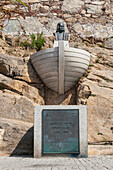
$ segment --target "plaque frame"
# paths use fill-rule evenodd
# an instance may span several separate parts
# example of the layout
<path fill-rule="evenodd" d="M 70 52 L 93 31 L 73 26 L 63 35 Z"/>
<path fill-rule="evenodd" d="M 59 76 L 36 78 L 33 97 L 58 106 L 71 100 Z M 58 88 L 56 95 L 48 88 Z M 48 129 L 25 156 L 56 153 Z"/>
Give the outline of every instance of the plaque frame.
<path fill-rule="evenodd" d="M 39 158 L 43 156 L 42 149 L 42 134 L 43 136 L 42 131 L 42 111 L 46 109 L 48 110 L 49 109 L 51 110 L 56 109 L 56 110 L 60 109 L 69 110 L 67 109 L 71 110 L 71 109 L 73 110 L 78 109 L 79 111 L 79 141 L 80 153 L 75 157 L 88 157 L 88 135 L 87 130 L 88 132 L 87 127 L 87 106 L 85 105 L 66 105 L 68 106 L 64 105 L 45 105 L 41 106 L 37 105 L 36 107 L 35 105 L 34 116 L 34 158 Z"/>
<path fill-rule="evenodd" d="M 60 131 L 64 131 L 62 129 L 63 127 L 64 129 L 66 125 L 64 125 L 64 121 L 62 124 L 61 119 L 65 119 L 64 120 L 66 121 L 65 123 L 71 123 L 73 122 L 73 125 L 69 126 L 69 124 L 68 125 L 68 127 L 71 127 L 71 132 L 73 131 L 73 135 L 70 135 L 68 132 L 68 135 L 72 137 L 71 138 L 66 135 L 62 136 L 65 137 L 65 138 L 70 141 L 66 141 L 68 142 L 68 147 L 70 144 L 70 147 L 68 150 L 67 147 L 66 145 L 66 150 L 67 150 L 69 151 L 62 151 L 64 150 L 58 151 L 59 150 L 55 151 L 52 151 L 55 149 L 50 149 L 48 152 L 47 149 L 48 151 L 47 147 L 45 147 L 44 148 L 44 143 L 47 143 L 46 142 L 44 139 L 44 135 L 42 135 L 42 153 L 45 154 L 78 154 L 80 153 L 80 149 L 79 136 L 80 138 L 79 132 L 79 109 L 43 109 L 42 112 L 42 134 L 43 134 L 45 130 L 47 133 L 46 129 L 48 129 L 48 125 L 50 128 L 49 124 L 49 121 L 52 121 L 50 118 L 49 117 L 48 122 L 45 122 L 47 118 L 45 117 L 44 113 L 47 114 L 54 114 L 53 118 L 55 115 L 55 111 L 61 113 L 58 113 L 59 118 L 57 118 L 59 121 L 54 120 L 56 124 L 60 122 L 60 124 L 62 125 L 56 126 L 59 128 L 60 127 Z M 76 122 L 76 117 L 74 120 L 74 117 L 68 121 L 69 120 L 65 120 L 66 115 L 66 114 L 68 115 L 70 114 L 72 117 L 73 115 L 77 116 L 77 120 L 78 122 Z M 62 116 L 60 119 L 60 115 L 63 114 L 65 113 L 65 114 L 64 118 Z M 72 145 L 73 147 L 75 146 L 76 147 L 72 149 L 74 150 L 72 151 L 71 149 Z M 55 145 L 52 145 L 55 147 L 59 142 L 57 143 L 56 141 Z M 52 122 L 53 126 L 54 129 L 55 125 Z M 65 141 L 63 145 L 65 146 L 66 143 Z M 76 134 L 76 138 L 73 136 L 74 135 Z M 45 128 L 43 127 L 47 126 L 47 128 Z M 51 137 L 49 137 L 49 138 L 51 141 Z M 61 133 L 60 138 L 62 135 L 62 133 Z M 76 143 L 75 141 L 76 139 L 77 140 Z M 65 112 L 68 111 L 68 113 Z M 70 111 L 72 113 L 69 113 Z M 46 125 L 43 124 L 46 123 Z M 74 129 L 78 128 L 77 129 L 77 130 Z M 48 140 L 47 138 L 47 142 L 48 142 Z M 61 127 L 59 126 L 62 126 L 62 128 Z M 47 145 L 45 144 L 45 146 Z M 50 113 L 47 113 L 48 112 Z M 58 136 L 59 138 L 59 135 Z M 74 140 L 74 143 L 73 141 Z M 73 142 L 73 145 L 72 144 Z M 65 150 L 65 147 L 64 148 Z"/>

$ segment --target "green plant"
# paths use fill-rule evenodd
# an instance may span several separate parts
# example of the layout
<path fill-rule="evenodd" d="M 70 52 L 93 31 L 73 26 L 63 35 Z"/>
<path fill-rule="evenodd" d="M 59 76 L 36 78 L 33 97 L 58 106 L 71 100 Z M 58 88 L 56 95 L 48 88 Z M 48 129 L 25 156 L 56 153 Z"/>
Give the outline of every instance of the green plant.
<path fill-rule="evenodd" d="M 26 39 L 24 42 L 20 42 L 20 46 L 23 47 L 25 47 L 26 50 L 29 46 L 30 49 L 30 44 Z"/>
<path fill-rule="evenodd" d="M 30 35 L 31 41 L 31 43 L 29 43 L 26 39 L 25 41 L 20 43 L 20 44 L 23 48 L 24 46 L 26 50 L 28 48 L 32 49 L 36 49 L 36 51 L 40 51 L 42 48 L 43 45 L 44 47 L 44 41 L 45 41 L 43 37 L 42 38 L 43 33 L 43 31 L 41 34 L 37 34 L 37 39 L 33 33 Z"/>
<path fill-rule="evenodd" d="M 88 73 L 85 73 L 84 76 L 87 77 L 88 75 Z"/>
<path fill-rule="evenodd" d="M 37 49 L 35 50 L 39 51 L 43 48 L 41 47 L 44 46 L 44 41 L 45 41 L 43 37 L 41 36 L 43 36 L 43 32 L 40 33 L 42 34 L 37 34 L 37 38 L 36 39 L 34 34 L 32 34 L 30 35 L 31 39 L 31 41 L 32 45 L 31 43 L 32 48 Z"/>
<path fill-rule="evenodd" d="M 104 135 L 100 132 L 98 132 L 98 135 Z"/>
<path fill-rule="evenodd" d="M 103 137 L 101 138 L 103 138 L 103 142 L 106 142 L 104 143 L 105 145 L 109 144 L 107 140 Z"/>
<path fill-rule="evenodd" d="M 89 96 L 96 97 L 96 95 L 94 94 L 92 94 Z"/>
<path fill-rule="evenodd" d="M 93 64 L 89 64 L 89 67 L 94 67 L 94 65 Z"/>
<path fill-rule="evenodd" d="M 104 48 L 104 46 L 106 45 L 102 44 L 102 48 Z"/>

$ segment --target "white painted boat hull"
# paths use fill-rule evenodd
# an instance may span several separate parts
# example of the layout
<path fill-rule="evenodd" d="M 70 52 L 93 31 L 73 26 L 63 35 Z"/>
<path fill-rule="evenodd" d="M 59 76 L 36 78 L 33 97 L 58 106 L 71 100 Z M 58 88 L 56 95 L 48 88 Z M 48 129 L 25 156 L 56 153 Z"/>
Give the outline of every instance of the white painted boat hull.
<path fill-rule="evenodd" d="M 68 46 L 64 46 L 64 48 L 62 49 L 62 48 L 58 46 L 56 47 L 40 51 L 36 53 L 31 56 L 31 61 L 36 71 L 46 86 L 54 91 L 60 93 L 58 94 L 62 94 L 70 89 L 80 77 L 82 77 L 89 65 L 90 57 L 90 53 L 84 50 L 79 49 L 75 48 L 71 48 Z M 59 52 L 59 48 L 61 48 L 61 54 Z M 63 90 L 63 91 L 59 89 L 62 88 Z M 63 71 L 62 72 L 62 68 L 63 66 Z M 60 87 L 60 86 L 64 86 L 65 87 Z M 60 59 L 59 56 L 60 55 L 61 55 L 60 58 L 61 57 Z M 63 60 L 62 59 L 62 56 L 63 55 Z M 63 64 L 62 66 L 62 62 L 63 61 Z M 63 50 L 63 53 L 62 55 L 62 53 Z M 59 66 L 60 64 L 60 68 Z M 63 78 L 63 82 L 62 80 Z"/>

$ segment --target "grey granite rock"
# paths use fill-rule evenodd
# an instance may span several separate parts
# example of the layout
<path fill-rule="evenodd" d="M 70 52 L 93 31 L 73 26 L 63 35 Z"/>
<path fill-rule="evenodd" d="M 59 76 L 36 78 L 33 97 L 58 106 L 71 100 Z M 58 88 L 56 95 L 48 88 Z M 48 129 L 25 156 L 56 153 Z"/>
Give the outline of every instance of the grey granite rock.
<path fill-rule="evenodd" d="M 105 40 L 104 44 L 105 48 L 112 49 L 113 49 L 113 38 L 109 38 L 108 40 Z"/>
<path fill-rule="evenodd" d="M 82 0 L 69 0 L 71 1 L 67 0 L 64 0 L 62 8 L 62 10 L 70 13 L 78 12 L 83 5 L 84 5 L 84 1 Z"/>
<path fill-rule="evenodd" d="M 10 20 L 8 26 L 7 26 L 3 29 L 3 33 L 6 34 L 15 35 L 19 35 L 20 33 L 20 35 L 25 33 L 27 35 L 34 33 L 35 34 L 43 32 L 44 35 L 49 36 L 47 29 L 45 29 L 44 25 L 40 23 L 38 19 L 35 17 L 26 17 L 26 19 L 23 19 L 22 17 L 18 19 L 19 21 L 19 22 L 16 20 Z"/>

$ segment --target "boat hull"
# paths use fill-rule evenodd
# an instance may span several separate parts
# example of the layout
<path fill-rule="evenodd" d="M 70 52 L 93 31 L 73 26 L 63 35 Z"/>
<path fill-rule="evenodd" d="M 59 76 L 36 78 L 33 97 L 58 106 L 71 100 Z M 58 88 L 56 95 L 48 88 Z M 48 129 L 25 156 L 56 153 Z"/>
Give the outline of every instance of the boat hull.
<path fill-rule="evenodd" d="M 46 86 L 54 91 L 60 93 L 58 94 L 62 94 L 67 91 L 77 82 L 79 78 L 83 76 L 89 65 L 90 57 L 90 53 L 84 50 L 79 49 L 75 48 L 71 48 L 67 46 L 66 47 L 63 45 L 62 44 L 57 47 L 52 48 L 40 51 L 36 53 L 31 56 L 31 61 L 36 71 Z M 65 87 L 60 87 L 63 86 Z"/>

